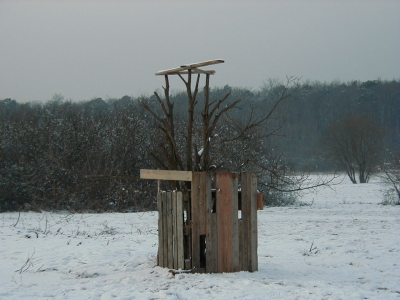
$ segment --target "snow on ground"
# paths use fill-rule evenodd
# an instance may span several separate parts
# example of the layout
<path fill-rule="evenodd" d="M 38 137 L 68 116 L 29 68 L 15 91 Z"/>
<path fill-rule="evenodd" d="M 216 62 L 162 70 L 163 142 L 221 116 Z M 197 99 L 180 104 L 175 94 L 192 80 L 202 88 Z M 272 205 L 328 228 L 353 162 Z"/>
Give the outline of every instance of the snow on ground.
<path fill-rule="evenodd" d="M 368 184 L 353 185 L 346 178 L 335 189 L 323 188 L 304 195 L 302 201 L 309 204 L 303 206 L 266 208 L 258 213 L 259 239 L 259 271 L 252 273 L 247 272 L 216 274 L 179 274 L 174 277 L 165 269 L 155 266 L 157 246 L 157 212 L 101 214 L 35 213 L 0 213 L 0 299 L 236 299 L 400 299 L 400 206 L 384 206 L 380 204 L 382 200 L 381 185 L 377 179 Z"/>

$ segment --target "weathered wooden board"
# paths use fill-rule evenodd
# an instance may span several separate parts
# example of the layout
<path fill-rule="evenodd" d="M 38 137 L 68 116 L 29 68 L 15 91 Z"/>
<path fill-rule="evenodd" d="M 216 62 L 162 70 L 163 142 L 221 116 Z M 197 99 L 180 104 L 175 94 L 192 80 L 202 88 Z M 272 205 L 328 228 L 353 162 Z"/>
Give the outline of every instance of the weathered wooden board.
<path fill-rule="evenodd" d="M 193 69 L 194 72 L 196 69 L 199 71 L 205 72 L 209 72 L 207 71 L 200 70 L 196 68 L 202 67 L 215 64 L 224 63 L 224 60 L 220 59 L 216 59 L 214 60 L 210 60 L 202 62 L 189 64 L 182 65 L 179 67 L 163 70 L 156 72 L 155 75 L 164 75 L 183 74 L 180 72 L 183 72 L 189 69 Z M 214 71 L 210 71 L 214 73 L 216 72 Z"/>
<path fill-rule="evenodd" d="M 177 208 L 176 214 L 177 216 L 176 223 L 177 245 L 176 244 L 177 250 L 177 269 L 184 269 L 184 255 L 183 234 L 183 197 L 182 192 L 177 192 L 176 204 Z"/>
<path fill-rule="evenodd" d="M 168 267 L 168 231 L 167 212 L 167 193 L 163 192 L 161 194 L 162 203 L 162 207 L 163 217 L 162 216 L 163 235 L 162 240 L 163 238 L 163 267 Z"/>
<path fill-rule="evenodd" d="M 213 75 L 215 74 L 215 70 L 204 70 L 198 69 L 194 68 L 196 69 L 191 69 L 191 74 L 206 74 Z M 188 74 L 190 73 L 187 71 L 180 71 L 182 72 L 178 72 L 175 74 L 179 74 L 183 75 Z M 169 74 L 172 75 L 174 74 Z"/>
<path fill-rule="evenodd" d="M 167 264 L 170 269 L 174 268 L 173 261 L 173 227 L 172 200 L 172 193 L 166 193 L 167 195 L 167 225 L 168 233 L 167 250 L 168 256 L 167 254 L 168 259 L 168 263 Z"/>
<path fill-rule="evenodd" d="M 263 210 L 263 194 L 261 193 L 257 193 L 257 210 Z"/>
<path fill-rule="evenodd" d="M 239 269 L 239 259 L 238 255 L 239 250 L 238 229 L 238 216 L 237 183 L 237 179 L 234 174 L 225 172 L 218 172 L 216 175 L 216 200 L 217 222 L 218 248 L 218 257 L 217 272 L 232 272 Z"/>
<path fill-rule="evenodd" d="M 179 73 L 180 71 L 184 71 L 188 69 L 187 67 L 176 67 L 178 68 L 173 68 L 165 70 L 161 70 L 155 73 L 155 75 L 170 75 Z"/>
<path fill-rule="evenodd" d="M 254 173 L 241 173 L 242 213 L 242 224 L 243 236 L 242 234 L 243 261 L 242 270 L 252 272 L 258 270 L 258 259 L 257 254 L 258 240 L 257 236 L 258 232 L 257 225 L 257 179 Z"/>
<path fill-rule="evenodd" d="M 249 250 L 248 231 L 247 233 L 248 225 L 248 220 L 250 217 L 249 207 L 247 204 L 246 198 L 248 197 L 247 191 L 249 191 L 247 178 L 246 173 L 241 173 L 241 219 L 242 217 L 241 223 L 242 229 L 241 227 L 242 232 L 240 244 L 241 244 L 242 260 L 241 270 L 245 271 L 249 271 L 248 264 L 248 254 Z"/>
<path fill-rule="evenodd" d="M 175 181 L 192 181 L 192 172 L 190 171 L 183 171 L 163 170 L 162 170 L 140 169 L 140 178 L 143 179 L 168 180 Z"/>
<path fill-rule="evenodd" d="M 249 260 L 249 271 L 251 272 L 258 271 L 258 233 L 257 209 L 257 178 L 255 174 L 251 172 L 251 197 L 247 200 L 251 201 L 250 206 L 250 230 L 249 234 L 251 238 L 251 248 Z"/>
<path fill-rule="evenodd" d="M 243 238 L 243 222 L 241 218 L 239 221 L 238 219 L 239 237 L 239 269 L 240 271 L 244 270 L 243 267 L 243 245 L 244 247 Z"/>
<path fill-rule="evenodd" d="M 207 173 L 206 178 L 206 190 L 205 199 L 206 221 L 206 273 L 213 273 L 217 272 L 217 265 L 218 260 L 217 252 L 218 248 L 217 229 L 216 231 L 217 225 L 217 215 L 215 210 L 214 212 L 214 201 L 212 195 L 211 186 L 212 182 L 211 177 L 209 173 Z"/>
<path fill-rule="evenodd" d="M 178 254 L 178 250 L 177 246 L 178 244 L 177 225 L 177 193 L 175 192 L 167 192 L 171 195 L 172 205 L 172 225 L 171 232 L 173 236 L 173 267 L 174 269 L 178 269 L 178 259 L 177 261 Z"/>
<path fill-rule="evenodd" d="M 200 172 L 199 174 L 198 172 L 199 180 L 199 199 L 198 203 L 199 223 L 199 235 L 206 235 L 206 197 L 207 183 L 207 173 L 205 172 Z"/>
<path fill-rule="evenodd" d="M 232 254 L 233 252 L 232 270 L 234 272 L 236 272 L 240 270 L 239 261 L 239 232 L 238 209 L 238 174 L 233 172 L 232 177 L 232 199 L 231 208 L 232 220 L 231 218 L 232 226 Z"/>
<path fill-rule="evenodd" d="M 191 225 L 192 229 L 191 242 L 192 247 L 191 251 L 192 263 L 192 268 L 200 269 L 200 249 L 199 216 L 199 207 L 200 185 L 200 178 L 199 173 L 193 173 L 193 176 L 191 192 Z"/>
<path fill-rule="evenodd" d="M 158 266 L 163 267 L 164 267 L 164 253 L 163 234 L 163 219 L 162 202 L 161 195 L 159 192 L 157 195 L 158 219 L 158 253 L 157 258 L 158 262 Z"/>
<path fill-rule="evenodd" d="M 189 64 L 185 65 L 183 65 L 180 67 L 195 68 L 211 65 L 222 63 L 224 63 L 224 60 L 220 59 L 213 59 L 215 60 L 210 60 L 202 62 Z"/>

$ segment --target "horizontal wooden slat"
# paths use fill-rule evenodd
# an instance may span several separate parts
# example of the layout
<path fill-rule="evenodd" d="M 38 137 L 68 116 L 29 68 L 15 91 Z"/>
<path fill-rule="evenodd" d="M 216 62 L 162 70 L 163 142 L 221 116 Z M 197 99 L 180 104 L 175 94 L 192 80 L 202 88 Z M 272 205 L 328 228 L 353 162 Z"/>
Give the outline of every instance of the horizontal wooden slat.
<path fill-rule="evenodd" d="M 188 69 L 191 69 L 191 74 L 208 74 L 212 75 L 215 74 L 215 70 L 204 70 L 196 68 L 185 68 L 181 67 L 182 68 L 176 68 L 168 70 L 160 71 L 155 74 L 156 75 L 175 75 L 180 74 L 182 75 L 189 74 L 189 73 Z"/>
<path fill-rule="evenodd" d="M 140 169 L 140 178 L 143 179 L 168 180 L 179 181 L 192 181 L 192 172 L 190 171 L 183 171 L 163 170 L 162 170 Z"/>
<path fill-rule="evenodd" d="M 193 74 L 208 74 L 213 75 L 215 74 L 215 70 L 205 70 L 194 68 L 196 69 L 192 69 L 191 72 Z M 190 73 L 186 70 L 184 71 L 182 71 L 174 73 L 172 74 L 179 74 L 184 75 Z"/>
<path fill-rule="evenodd" d="M 220 63 L 224 63 L 224 60 L 220 59 L 213 59 L 215 60 L 210 60 L 202 62 L 189 64 L 187 65 L 183 65 L 180 67 L 185 67 L 194 68 L 206 66 Z"/>
<path fill-rule="evenodd" d="M 161 75 L 176 74 L 180 72 L 181 71 L 183 71 L 189 69 L 189 67 L 178 67 L 176 68 L 175 68 L 164 70 L 159 71 L 154 74 L 157 75 Z"/>
<path fill-rule="evenodd" d="M 181 74 L 185 74 L 188 72 L 181 72 L 189 69 L 193 69 L 193 73 L 200 73 L 213 74 L 216 72 L 212 70 L 206 71 L 208 70 L 204 70 L 196 69 L 196 68 L 215 64 L 224 63 L 224 60 L 220 59 L 216 59 L 214 60 L 210 60 L 202 62 L 189 64 L 180 66 L 180 67 L 164 70 L 159 71 L 154 74 L 157 75 L 166 75 Z"/>

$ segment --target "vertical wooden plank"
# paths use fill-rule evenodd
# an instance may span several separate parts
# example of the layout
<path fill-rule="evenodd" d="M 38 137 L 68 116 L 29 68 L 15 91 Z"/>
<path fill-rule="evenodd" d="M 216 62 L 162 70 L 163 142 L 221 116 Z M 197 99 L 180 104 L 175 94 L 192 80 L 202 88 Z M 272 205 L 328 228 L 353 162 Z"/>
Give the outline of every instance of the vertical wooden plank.
<path fill-rule="evenodd" d="M 162 212 L 163 240 L 163 248 L 162 253 L 163 251 L 163 266 L 161 267 L 167 267 L 168 265 L 168 232 L 167 213 L 167 193 L 165 192 L 161 192 L 162 206 Z"/>
<path fill-rule="evenodd" d="M 186 219 L 184 229 L 183 243 L 184 251 L 184 269 L 187 270 L 191 269 L 191 257 L 192 253 L 191 248 L 192 250 L 191 240 L 192 230 L 191 203 L 191 190 L 187 190 L 183 192 L 183 207 L 186 214 Z"/>
<path fill-rule="evenodd" d="M 232 246 L 231 244 L 232 250 L 232 272 L 236 272 L 240 270 L 239 265 L 239 236 L 238 213 L 238 178 L 237 173 L 233 173 L 232 176 L 232 192 L 231 190 L 232 195 L 231 202 L 231 228 Z"/>
<path fill-rule="evenodd" d="M 178 251 L 177 247 L 178 243 L 177 228 L 177 192 L 176 191 L 172 192 L 171 191 L 172 209 L 172 224 L 173 244 L 173 256 L 172 254 L 173 260 L 173 267 L 174 269 L 178 269 L 178 258 L 177 260 L 178 255 Z"/>
<path fill-rule="evenodd" d="M 191 188 L 191 213 L 192 221 L 191 225 L 192 229 L 191 241 L 192 247 L 191 251 L 192 265 L 192 269 L 197 268 L 195 269 L 200 269 L 200 245 L 199 222 L 199 207 L 198 203 L 199 201 L 200 181 L 200 177 L 198 172 L 193 173 Z"/>
<path fill-rule="evenodd" d="M 249 189 L 248 186 L 247 173 L 241 173 L 241 203 L 242 229 L 241 242 L 240 240 L 242 252 L 241 257 L 242 255 L 242 260 L 241 271 L 249 271 L 248 259 L 249 245 L 248 226 L 248 222 L 250 215 L 249 208 L 247 202 L 248 197 L 247 193 Z"/>
<path fill-rule="evenodd" d="M 206 179 L 206 192 L 205 196 L 206 218 L 206 273 L 213 273 L 217 272 L 217 252 L 218 248 L 217 229 L 217 215 L 215 211 L 213 211 L 214 205 L 211 189 L 212 180 L 211 175 L 207 172 Z"/>
<path fill-rule="evenodd" d="M 183 200 L 184 220 L 183 237 L 184 259 L 184 269 L 187 270 L 191 269 L 191 239 L 192 231 L 191 226 L 192 222 L 191 213 L 191 190 L 187 190 L 183 192 Z"/>
<path fill-rule="evenodd" d="M 199 224 L 199 233 L 200 253 L 199 251 L 200 259 L 200 268 L 202 268 L 201 272 L 205 272 L 206 264 L 206 187 L 206 182 L 207 172 L 199 172 L 199 195 L 198 202 Z"/>
<path fill-rule="evenodd" d="M 229 234 L 228 224 L 229 222 L 229 211 L 226 209 L 229 196 L 230 198 L 229 191 L 231 188 L 231 179 L 228 173 L 216 172 L 216 200 L 217 222 L 218 248 L 218 256 L 217 271 L 220 273 L 227 271 L 227 265 L 231 258 L 231 253 L 228 249 L 227 245 L 229 242 L 228 238 Z"/>
<path fill-rule="evenodd" d="M 238 271 L 242 271 L 243 269 L 243 221 L 241 220 L 238 221 L 239 229 L 239 264 Z"/>
<path fill-rule="evenodd" d="M 257 210 L 263 210 L 263 194 L 261 193 L 257 193 Z"/>
<path fill-rule="evenodd" d="M 198 203 L 199 223 L 199 234 L 202 235 L 206 235 L 206 193 L 207 185 L 206 187 L 207 173 L 205 172 L 200 172 L 199 175 L 199 194 Z"/>
<path fill-rule="evenodd" d="M 177 219 L 176 227 L 177 241 L 177 269 L 184 269 L 184 255 L 183 234 L 183 197 L 182 192 L 177 192 L 177 200 L 176 198 L 177 206 L 177 213 L 176 211 Z"/>
<path fill-rule="evenodd" d="M 168 231 L 167 242 L 167 264 L 168 268 L 172 269 L 174 267 L 173 264 L 173 226 L 172 205 L 172 192 L 167 192 L 167 227 Z"/>
<path fill-rule="evenodd" d="M 257 209 L 257 178 L 255 174 L 251 173 L 251 200 L 250 206 L 251 222 L 250 226 L 251 248 L 249 260 L 250 265 L 249 266 L 249 271 L 251 272 L 258 271 L 258 232 Z"/>
<path fill-rule="evenodd" d="M 218 252 L 218 266 L 217 268 L 218 272 L 231 272 L 238 269 L 239 259 L 238 222 L 238 213 L 237 206 L 238 208 L 237 189 L 237 177 L 231 173 L 223 172 L 217 172 L 216 177 L 217 217 Z"/>
<path fill-rule="evenodd" d="M 157 193 L 157 198 L 158 218 L 158 253 L 157 257 L 158 261 L 158 266 L 163 267 L 164 267 L 164 261 L 163 246 L 164 248 L 163 241 L 163 218 L 162 199 L 162 195 L 161 193 Z"/>
<path fill-rule="evenodd" d="M 257 217 L 257 179 L 254 173 L 242 173 L 242 208 L 243 230 L 243 270 L 252 272 L 258 270 L 258 258 L 257 254 L 258 240 Z"/>

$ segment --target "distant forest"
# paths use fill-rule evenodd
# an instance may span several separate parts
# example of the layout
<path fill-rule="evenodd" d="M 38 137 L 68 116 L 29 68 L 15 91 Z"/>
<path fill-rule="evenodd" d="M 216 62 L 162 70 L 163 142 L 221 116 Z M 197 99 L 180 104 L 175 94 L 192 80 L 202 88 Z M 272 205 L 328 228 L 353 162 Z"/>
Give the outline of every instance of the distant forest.
<path fill-rule="evenodd" d="M 159 168 L 150 153 L 157 147 L 162 147 L 160 133 L 154 118 L 140 106 L 140 100 L 157 107 L 158 103 L 153 95 L 149 97 L 135 97 L 125 96 L 119 99 L 95 99 L 78 102 L 64 99 L 62 95 L 55 94 L 50 101 L 42 102 L 20 103 L 12 99 L 0 100 L 1 139 L 0 190 L 1 211 L 28 209 L 62 209 L 76 211 L 91 209 L 95 211 L 139 211 L 155 209 L 155 182 L 137 179 L 141 168 Z M 324 156 L 323 145 L 324 133 L 329 125 L 349 114 L 372 116 L 385 130 L 381 147 L 383 162 L 392 152 L 399 151 L 400 131 L 400 82 L 396 80 L 390 81 L 375 80 L 363 82 L 302 82 L 293 95 L 281 102 L 263 130 L 268 131 L 264 138 L 255 140 L 249 135 L 224 146 L 215 147 L 218 170 L 240 171 L 247 166 L 251 172 L 251 164 L 247 164 L 247 160 L 261 161 L 279 166 L 284 165 L 287 174 L 297 174 L 301 172 L 330 172 L 337 168 Z M 210 90 L 210 99 L 221 99 L 231 90 L 228 103 L 241 100 L 227 115 L 216 130 L 214 143 L 221 143 L 228 140 L 236 125 L 246 123 L 246 116 L 253 114 L 263 115 L 273 106 L 282 88 L 282 82 L 271 80 L 258 90 L 226 86 Z M 176 132 L 180 131 L 180 125 L 184 124 L 188 108 L 186 92 L 178 92 L 170 97 L 174 103 Z M 265 174 L 259 177 L 259 183 L 268 180 Z M 268 185 L 258 188 L 268 194 Z M 198 93 L 199 102 L 203 97 L 202 92 Z M 185 144 L 184 132 L 180 143 Z"/>

